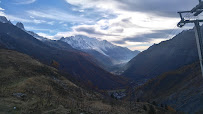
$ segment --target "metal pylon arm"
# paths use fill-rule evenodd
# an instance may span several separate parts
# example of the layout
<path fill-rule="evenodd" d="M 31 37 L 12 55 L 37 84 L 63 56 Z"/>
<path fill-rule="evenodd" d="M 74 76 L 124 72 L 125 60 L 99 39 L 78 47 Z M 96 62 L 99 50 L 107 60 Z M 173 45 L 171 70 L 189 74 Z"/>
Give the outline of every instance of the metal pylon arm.
<path fill-rule="evenodd" d="M 181 15 L 184 13 L 190 13 L 194 15 L 192 16 L 197 16 L 203 12 L 203 2 L 200 0 L 199 0 L 199 4 L 196 6 L 190 11 L 184 11 L 178 12 L 181 19 L 181 21 L 176 25 L 179 27 L 183 27 L 185 24 L 190 23 L 194 23 L 195 27 L 194 31 L 195 29 L 195 32 L 196 40 L 198 52 L 200 63 L 202 75 L 203 77 L 203 38 L 201 28 L 199 23 L 202 22 L 203 22 L 203 20 L 185 20 L 183 16 Z"/>
<path fill-rule="evenodd" d="M 176 25 L 181 28 L 182 27 L 186 24 L 189 23 L 194 23 L 198 21 L 199 22 L 203 22 L 203 20 L 182 20 Z"/>

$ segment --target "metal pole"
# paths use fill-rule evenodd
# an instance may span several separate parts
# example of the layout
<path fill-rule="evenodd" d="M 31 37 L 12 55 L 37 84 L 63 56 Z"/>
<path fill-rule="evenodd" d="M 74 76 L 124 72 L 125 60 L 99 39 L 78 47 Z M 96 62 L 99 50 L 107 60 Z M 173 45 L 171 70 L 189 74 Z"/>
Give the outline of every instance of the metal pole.
<path fill-rule="evenodd" d="M 195 33 L 197 46 L 198 52 L 200 63 L 202 75 L 203 78 L 203 37 L 200 25 L 200 24 L 198 23 L 203 22 L 203 20 L 185 20 L 183 16 L 182 17 L 182 13 L 190 13 L 194 15 L 195 16 L 197 16 L 203 12 L 203 4 L 202 0 L 197 0 L 199 1 L 199 5 L 195 6 L 191 11 L 184 11 L 178 12 L 180 16 L 181 20 L 178 24 L 177 26 L 179 27 L 183 27 L 186 23 L 194 23 L 195 25 Z"/>
<path fill-rule="evenodd" d="M 195 33 L 197 45 L 199 57 L 201 69 L 202 75 L 203 77 L 203 57 L 202 59 L 203 55 L 203 48 L 202 35 L 201 28 L 199 24 L 199 22 L 197 19 L 195 22 Z"/>

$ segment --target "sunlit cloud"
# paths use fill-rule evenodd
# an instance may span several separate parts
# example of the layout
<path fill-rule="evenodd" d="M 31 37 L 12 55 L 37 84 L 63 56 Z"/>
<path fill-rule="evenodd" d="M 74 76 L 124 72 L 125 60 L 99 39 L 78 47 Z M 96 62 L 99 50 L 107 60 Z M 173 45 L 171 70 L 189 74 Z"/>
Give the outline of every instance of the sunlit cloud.
<path fill-rule="evenodd" d="M 155 16 L 151 14 L 142 14 L 137 12 L 135 13 L 123 13 L 119 15 L 116 18 L 112 19 L 103 19 L 96 22 L 95 24 L 91 25 L 81 25 L 73 26 L 71 32 L 62 32 L 57 34 L 56 36 L 72 36 L 81 34 L 84 35 L 91 37 L 95 37 L 99 38 L 113 42 L 118 45 L 125 46 L 115 42 L 117 41 L 121 41 L 125 44 L 127 39 L 131 41 L 138 42 L 150 42 L 150 40 L 157 39 L 157 38 L 161 39 L 162 38 L 162 40 L 165 36 L 166 33 L 167 35 L 169 31 L 163 33 L 159 35 L 159 37 L 155 36 L 155 32 L 159 31 L 160 30 L 169 30 L 173 28 L 179 20 L 178 18 L 160 17 Z M 144 37 L 142 38 L 138 36 L 142 35 L 146 35 L 144 34 L 153 34 L 154 36 L 152 37 L 148 35 L 148 37 Z M 130 46 L 133 44 L 126 44 L 125 47 L 130 47 L 128 48 L 133 49 L 135 48 Z M 162 35 L 162 37 L 160 38 L 160 35 Z"/>
<path fill-rule="evenodd" d="M 48 23 L 44 20 L 32 19 L 28 19 L 19 17 L 12 15 L 6 15 L 8 14 L 4 15 L 10 20 L 12 21 L 16 21 L 26 23 L 35 23 L 35 24 Z"/>
<path fill-rule="evenodd" d="M 6 10 L 1 7 L 0 8 L 0 16 L 5 16 L 5 13 L 2 11 Z M 0 3 L 1 5 L 1 0 Z"/>
<path fill-rule="evenodd" d="M 44 33 L 37 33 L 38 35 L 52 40 L 55 40 L 55 37 L 49 35 Z"/>
<path fill-rule="evenodd" d="M 103 19 L 99 20 L 93 25 L 79 25 L 72 27 L 72 31 L 58 33 L 56 36 L 65 36 L 76 35 L 80 34 L 89 36 L 90 37 L 95 37 L 110 41 L 115 44 L 120 45 L 134 49 L 136 45 L 132 44 L 135 43 L 140 42 L 144 45 L 147 41 L 148 44 L 158 43 L 171 37 L 166 36 L 174 36 L 170 33 L 173 29 L 177 29 L 176 25 L 179 21 L 179 17 L 177 15 L 175 11 L 173 15 L 162 15 L 168 11 L 173 11 L 177 10 L 177 8 L 172 10 L 171 7 L 165 7 L 165 10 L 155 9 L 151 12 L 148 8 L 145 9 L 140 7 L 140 9 L 134 8 L 134 10 L 131 4 L 137 5 L 138 3 L 142 6 L 145 2 L 138 0 L 134 1 L 128 0 L 123 1 L 123 0 L 118 1 L 118 0 L 113 1 L 109 2 L 108 0 L 99 0 L 95 1 L 91 0 L 65 0 L 70 4 L 80 7 L 82 9 L 88 9 L 92 8 L 96 11 L 100 11 L 102 10 L 107 12 L 111 12 L 118 16 L 112 19 Z M 173 4 L 178 1 L 173 0 L 169 2 L 164 2 L 156 0 L 151 1 L 147 0 L 150 4 L 146 3 L 146 7 L 151 5 L 155 8 L 156 4 L 152 2 L 157 2 L 160 4 Z M 187 2 L 186 6 L 189 7 L 192 3 L 194 4 L 195 2 Z M 130 7 L 132 8 L 126 8 L 126 5 Z M 140 46 L 143 48 L 149 46 Z M 132 43 L 126 43 L 131 41 Z M 183 9 L 182 7 L 179 9 Z M 159 11 L 161 12 L 156 12 Z"/>
<path fill-rule="evenodd" d="M 29 31 L 36 31 L 49 32 L 53 32 L 53 30 L 41 28 L 38 28 L 30 26 L 25 26 L 25 29 Z"/>
<path fill-rule="evenodd" d="M 32 16 L 34 16 L 47 19 L 51 19 L 60 21 L 69 22 L 74 22 L 72 21 L 77 22 L 90 22 L 92 21 L 85 18 L 79 18 L 76 16 L 66 13 L 66 12 L 55 9 L 56 10 L 52 9 L 47 9 L 43 11 L 41 9 L 40 11 L 30 10 L 26 12 Z"/>
<path fill-rule="evenodd" d="M 0 7 L 0 15 L 6 16 L 11 22 L 15 22 L 19 21 L 25 24 L 25 28 L 27 28 L 50 38 L 59 39 L 62 37 L 65 37 L 79 35 L 84 35 L 90 37 L 95 37 L 103 40 L 107 40 L 117 45 L 127 47 L 133 50 L 137 48 L 137 50 L 143 50 L 148 48 L 149 46 L 171 38 L 183 29 L 179 29 L 175 26 L 180 20 L 178 16 L 177 11 L 182 10 L 187 10 L 191 8 L 198 3 L 198 1 L 184 0 L 172 0 L 168 1 L 154 0 L 91 0 L 64 0 L 60 1 L 56 0 L 48 1 L 50 0 L 10 0 L 13 2 L 3 1 L 2 4 L 5 5 Z M 17 1 L 20 4 L 29 4 L 28 7 L 23 7 L 20 5 L 16 5 Z M 191 25 L 184 27 L 185 29 L 189 29 L 194 25 Z M 181 5 L 182 1 L 185 5 Z M 9 11 L 7 9 L 9 3 Z M 16 13 L 16 9 L 18 10 Z"/>
<path fill-rule="evenodd" d="M 6 9 L 4 9 L 0 7 L 0 11 L 4 11 Z"/>
<path fill-rule="evenodd" d="M 27 4 L 31 4 L 37 1 L 35 0 L 15 0 L 15 4 L 23 4 L 21 5 L 25 4 L 23 5 Z"/>

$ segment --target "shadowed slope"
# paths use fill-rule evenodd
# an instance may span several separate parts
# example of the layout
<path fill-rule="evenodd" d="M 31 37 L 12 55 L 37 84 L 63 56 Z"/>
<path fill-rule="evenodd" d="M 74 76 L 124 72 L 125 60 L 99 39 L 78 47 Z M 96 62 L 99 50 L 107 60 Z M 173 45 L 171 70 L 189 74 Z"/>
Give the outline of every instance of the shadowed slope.
<path fill-rule="evenodd" d="M 187 66 L 185 66 L 175 71 L 165 73 L 152 80 L 151 80 L 144 85 L 137 89 L 135 94 L 136 94 L 138 99 L 139 98 L 145 100 L 149 100 L 158 102 L 160 104 L 167 104 L 171 106 L 180 111 L 193 113 L 199 111 L 201 105 L 200 98 L 203 97 L 203 78 L 202 78 L 199 64 L 198 62 Z"/>
<path fill-rule="evenodd" d="M 138 80 L 150 79 L 154 77 L 162 74 L 162 73 L 170 71 L 175 70 L 185 65 L 191 64 L 196 61 L 198 60 L 198 56 L 194 31 L 192 30 L 186 30 L 188 31 L 184 31 L 176 36 L 174 38 L 167 41 L 164 41 L 159 44 L 155 44 L 145 51 L 144 51 L 130 61 L 127 65 L 127 69 L 124 73 L 124 75 L 130 78 Z"/>

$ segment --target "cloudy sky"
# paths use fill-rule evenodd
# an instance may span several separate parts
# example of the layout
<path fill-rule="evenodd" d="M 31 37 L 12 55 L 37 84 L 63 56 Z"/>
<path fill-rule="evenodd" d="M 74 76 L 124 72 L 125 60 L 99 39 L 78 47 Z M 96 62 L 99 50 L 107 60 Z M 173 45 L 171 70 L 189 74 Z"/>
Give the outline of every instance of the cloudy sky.
<path fill-rule="evenodd" d="M 127 47 L 132 50 L 145 50 L 151 45 L 170 38 L 174 35 L 183 30 L 176 27 L 177 24 L 180 20 L 178 16 L 177 11 L 186 10 L 191 10 L 194 6 L 198 4 L 198 0 L 0 0 L 0 15 L 6 16 L 12 23 L 21 22 L 24 24 L 26 29 L 33 31 L 43 36 L 53 39 L 58 39 L 63 36 L 81 35 L 85 35 L 90 37 L 94 37 L 107 40 L 117 45 Z M 192 25 L 189 25 L 183 28 L 188 29 L 192 27 Z"/>

